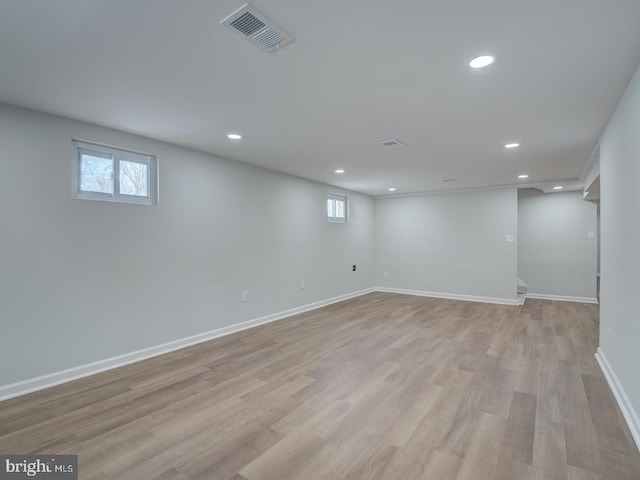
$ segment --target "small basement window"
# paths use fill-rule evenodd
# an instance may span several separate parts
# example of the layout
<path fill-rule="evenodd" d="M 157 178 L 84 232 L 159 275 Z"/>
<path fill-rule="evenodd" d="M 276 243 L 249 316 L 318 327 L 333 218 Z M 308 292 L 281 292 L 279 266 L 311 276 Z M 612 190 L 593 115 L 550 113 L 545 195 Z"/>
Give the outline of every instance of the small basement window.
<path fill-rule="evenodd" d="M 327 200 L 327 213 L 328 221 L 334 223 L 345 223 L 347 214 L 347 197 L 329 193 Z"/>
<path fill-rule="evenodd" d="M 74 167 L 74 198 L 150 205 L 157 204 L 157 158 L 154 156 L 96 144 L 74 141 L 75 154 Z"/>

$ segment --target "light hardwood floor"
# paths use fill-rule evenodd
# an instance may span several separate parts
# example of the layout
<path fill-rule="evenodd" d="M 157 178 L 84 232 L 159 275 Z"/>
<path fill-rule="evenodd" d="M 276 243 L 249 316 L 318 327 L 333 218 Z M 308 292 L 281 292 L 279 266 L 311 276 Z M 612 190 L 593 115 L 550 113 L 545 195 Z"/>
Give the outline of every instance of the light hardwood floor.
<path fill-rule="evenodd" d="M 317 479 L 416 480 L 512 480 L 517 479 L 640 480 L 640 456 L 610 390 L 594 358 L 598 335 L 598 306 L 528 299 L 523 308 L 379 293 L 374 293 L 105 373 L 0 403 L 0 453 L 79 454 L 80 480 L 117 479 L 313 480 Z"/>

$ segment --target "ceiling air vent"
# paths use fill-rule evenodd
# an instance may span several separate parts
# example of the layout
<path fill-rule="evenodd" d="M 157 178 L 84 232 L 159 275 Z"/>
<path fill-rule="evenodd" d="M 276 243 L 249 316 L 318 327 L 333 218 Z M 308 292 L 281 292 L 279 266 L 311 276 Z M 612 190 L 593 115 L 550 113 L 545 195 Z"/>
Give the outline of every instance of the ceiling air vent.
<path fill-rule="evenodd" d="M 458 183 L 458 180 L 454 178 L 446 178 L 441 181 L 448 184 L 453 184 Z"/>
<path fill-rule="evenodd" d="M 268 52 L 272 52 L 285 45 L 293 41 L 293 37 L 266 17 L 266 16 L 248 4 L 244 5 L 221 21 L 219 23 L 233 30 L 260 48 Z"/>
<path fill-rule="evenodd" d="M 380 145 L 385 148 L 399 148 L 406 147 L 406 145 L 399 141 L 395 139 L 389 139 L 391 140 L 386 140 L 378 143 Z"/>

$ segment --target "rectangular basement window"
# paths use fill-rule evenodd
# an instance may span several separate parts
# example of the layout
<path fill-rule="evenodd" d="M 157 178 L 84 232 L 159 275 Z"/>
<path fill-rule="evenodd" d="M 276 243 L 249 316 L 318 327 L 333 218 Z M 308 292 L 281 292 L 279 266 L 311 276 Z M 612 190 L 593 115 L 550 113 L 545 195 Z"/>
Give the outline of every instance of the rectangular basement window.
<path fill-rule="evenodd" d="M 75 156 L 74 165 L 74 198 L 85 199 L 151 205 L 157 204 L 157 157 L 112 147 L 84 142 L 74 141 Z"/>
<path fill-rule="evenodd" d="M 347 201 L 347 197 L 335 194 L 329 193 L 327 199 L 327 213 L 328 221 L 332 223 L 346 223 Z"/>

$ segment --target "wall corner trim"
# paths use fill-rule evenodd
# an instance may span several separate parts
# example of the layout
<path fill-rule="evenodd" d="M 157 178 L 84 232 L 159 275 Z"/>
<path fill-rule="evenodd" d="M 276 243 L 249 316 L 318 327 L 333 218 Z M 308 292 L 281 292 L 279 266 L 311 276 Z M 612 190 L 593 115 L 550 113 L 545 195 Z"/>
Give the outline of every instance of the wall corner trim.
<path fill-rule="evenodd" d="M 630 430 L 637 448 L 640 452 L 640 419 L 617 376 L 608 361 L 602 349 L 598 347 L 595 357 L 609 385 L 620 408 Z"/>
<path fill-rule="evenodd" d="M 599 303 L 598 299 L 594 297 L 576 297 L 572 296 L 550 295 L 546 294 L 526 293 L 526 298 L 533 299 L 560 301 L 580 303 L 597 304 Z"/>
<path fill-rule="evenodd" d="M 99 373 L 157 356 L 220 337 L 289 317 L 373 292 L 373 287 L 323 300 L 227 326 L 132 352 L 64 370 L 10 384 L 0 386 L 0 401 L 9 399 Z"/>
<path fill-rule="evenodd" d="M 429 297 L 456 300 L 507 305 L 521 305 L 520 301 L 516 298 L 512 299 L 506 299 L 494 297 L 487 297 L 470 295 L 425 291 L 380 287 L 374 287 L 375 292 L 393 293 L 409 295 Z"/>

